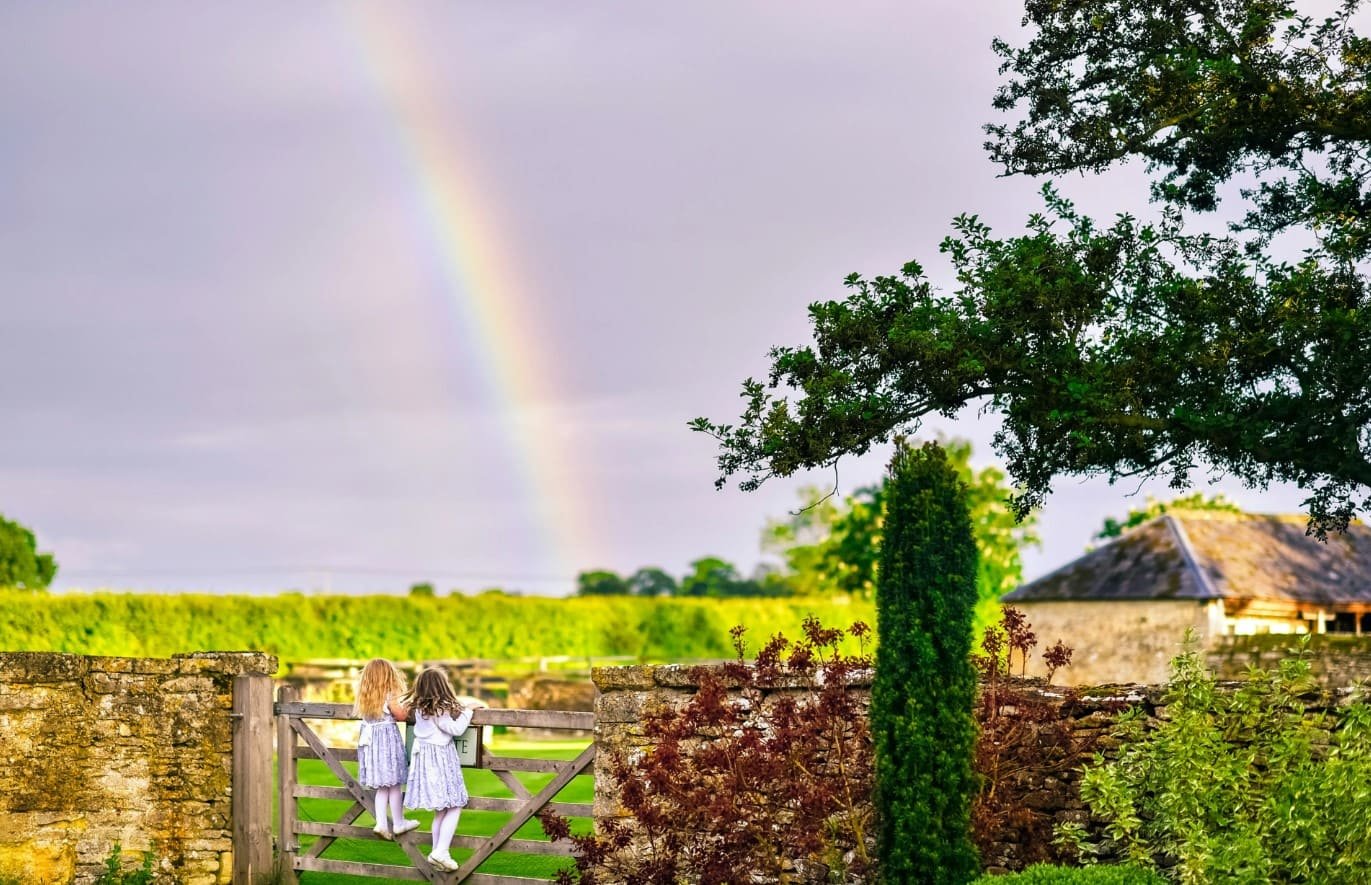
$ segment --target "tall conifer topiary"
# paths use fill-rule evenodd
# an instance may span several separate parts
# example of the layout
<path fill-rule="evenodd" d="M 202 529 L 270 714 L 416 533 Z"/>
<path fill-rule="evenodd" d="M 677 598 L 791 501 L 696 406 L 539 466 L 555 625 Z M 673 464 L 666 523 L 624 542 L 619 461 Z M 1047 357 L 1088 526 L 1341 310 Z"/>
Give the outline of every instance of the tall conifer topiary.
<path fill-rule="evenodd" d="M 961 484 L 941 447 L 931 442 L 916 450 L 899 443 L 891 463 L 885 529 L 877 588 L 878 643 L 871 715 L 876 762 L 876 791 L 883 881 L 913 885 L 965 885 L 978 875 L 978 859 L 970 835 L 970 809 L 974 786 L 971 762 L 976 729 L 971 715 L 976 681 L 970 660 L 976 587 L 977 552 Z"/>

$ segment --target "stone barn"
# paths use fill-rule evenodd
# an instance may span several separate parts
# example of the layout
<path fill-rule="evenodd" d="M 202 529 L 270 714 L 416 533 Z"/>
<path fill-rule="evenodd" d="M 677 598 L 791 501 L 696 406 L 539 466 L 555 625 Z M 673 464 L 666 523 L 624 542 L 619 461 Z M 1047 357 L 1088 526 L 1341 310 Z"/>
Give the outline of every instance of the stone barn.
<path fill-rule="evenodd" d="M 1167 680 L 1169 660 L 1181 649 L 1186 629 L 1192 629 L 1203 651 L 1210 651 L 1231 636 L 1313 633 L 1371 634 L 1371 528 L 1358 523 L 1322 542 L 1306 534 L 1306 517 L 1191 511 L 1162 515 L 1003 597 L 1003 603 L 1024 609 L 1043 647 L 1060 638 L 1076 650 L 1072 664 L 1055 678 L 1075 685 L 1120 682 L 1158 683 Z"/>

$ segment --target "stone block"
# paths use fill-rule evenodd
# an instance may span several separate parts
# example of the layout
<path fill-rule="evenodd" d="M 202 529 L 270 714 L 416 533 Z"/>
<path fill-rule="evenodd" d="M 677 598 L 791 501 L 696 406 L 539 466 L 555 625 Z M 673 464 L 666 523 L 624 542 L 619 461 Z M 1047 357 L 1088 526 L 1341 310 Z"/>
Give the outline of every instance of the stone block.
<path fill-rule="evenodd" d="M 591 671 L 591 679 L 600 691 L 650 690 L 655 684 L 653 674 L 657 667 L 650 665 L 636 665 L 634 666 L 594 667 Z"/>
<path fill-rule="evenodd" d="M 0 693 L 0 714 L 22 711 L 34 711 L 46 709 L 49 705 L 48 699 L 38 692 L 28 693 L 22 692 L 6 691 Z M 0 722 L 7 732 L 13 725 L 8 722 Z"/>
<path fill-rule="evenodd" d="M 177 672 L 177 662 L 173 659 L 137 659 L 134 663 L 135 672 L 148 675 L 164 676 Z"/>
<path fill-rule="evenodd" d="M 640 721 L 650 695 L 646 692 L 628 691 L 602 693 L 596 702 L 595 709 L 597 727 L 606 723 L 632 723 Z"/>
<path fill-rule="evenodd" d="M 252 673 L 271 675 L 275 674 L 279 668 L 279 662 L 275 656 L 253 651 L 239 652 L 195 652 L 172 656 L 179 671 L 184 674 L 205 673 L 219 673 L 230 677 Z"/>
<path fill-rule="evenodd" d="M 0 652 L 0 682 L 11 684 L 35 684 L 69 682 L 78 681 L 87 671 L 87 659 L 78 655 L 37 652 Z"/>
<path fill-rule="evenodd" d="M 83 684 L 87 691 L 98 694 L 110 694 L 121 693 L 126 694 L 137 690 L 136 686 L 128 684 L 126 676 L 116 673 L 111 673 L 103 671 L 96 671 L 90 673 L 85 679 Z"/>
<path fill-rule="evenodd" d="M 692 665 L 669 664 L 656 667 L 653 674 L 655 685 L 671 688 L 692 689 L 698 686 L 697 667 Z"/>
<path fill-rule="evenodd" d="M 34 885 L 65 885 L 76 878 L 76 855 L 74 843 L 67 841 L 46 841 L 35 838 L 16 843 L 0 844 L 0 877 Z"/>
<path fill-rule="evenodd" d="M 143 659 L 127 657 L 95 657 L 90 659 L 92 670 L 108 673 L 128 673 L 137 672 L 140 664 L 144 663 Z"/>
<path fill-rule="evenodd" d="M 193 693 L 210 695 L 213 699 L 216 687 L 213 680 L 203 675 L 183 675 L 164 681 L 161 686 L 161 691 L 165 693 L 188 694 Z M 197 702 L 204 703 L 204 698 L 196 698 Z M 216 700 L 211 700 L 212 705 Z"/>
<path fill-rule="evenodd" d="M 1102 710 L 1096 710 L 1076 719 L 1076 728 L 1107 728 L 1112 726 L 1118 717 L 1116 712 Z"/>

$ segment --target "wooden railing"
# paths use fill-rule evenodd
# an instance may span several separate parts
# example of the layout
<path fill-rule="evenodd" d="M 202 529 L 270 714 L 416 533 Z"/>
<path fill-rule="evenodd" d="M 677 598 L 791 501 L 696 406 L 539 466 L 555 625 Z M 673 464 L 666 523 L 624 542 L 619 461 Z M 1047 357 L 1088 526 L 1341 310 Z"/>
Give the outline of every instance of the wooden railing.
<path fill-rule="evenodd" d="M 559 803 L 551 800 L 577 776 L 588 771 L 595 758 L 593 743 L 571 761 L 496 756 L 478 741 L 474 767 L 489 770 L 515 795 L 513 799 L 471 796 L 467 809 L 506 812 L 512 817 L 491 837 L 457 836 L 452 845 L 474 850 L 455 873 L 441 872 L 428 863 L 423 845 L 430 835 L 416 830 L 395 839 L 414 865 L 404 866 L 327 858 L 321 855 L 339 838 L 379 840 L 369 827 L 354 824 L 374 807 L 374 792 L 362 786 L 343 763 L 357 760 L 356 748 L 329 747 L 306 720 L 354 720 L 351 705 L 299 702 L 294 687 L 281 687 L 275 704 L 280 818 L 280 858 L 283 865 L 297 871 L 318 871 L 407 880 L 478 885 L 532 885 L 546 880 L 475 872 L 496 851 L 541 855 L 570 856 L 570 845 L 514 838 L 516 831 L 546 807 L 566 816 L 590 817 L 593 809 L 589 803 Z M 588 732 L 594 728 L 594 713 L 477 708 L 473 717 L 472 729 L 493 725 Z M 297 802 L 303 798 L 343 800 L 352 803 L 335 822 L 300 820 Z M 298 783 L 297 759 L 321 759 L 341 785 L 319 786 Z M 534 794 L 514 772 L 554 773 L 552 781 Z M 318 837 L 302 850 L 298 836 Z"/>

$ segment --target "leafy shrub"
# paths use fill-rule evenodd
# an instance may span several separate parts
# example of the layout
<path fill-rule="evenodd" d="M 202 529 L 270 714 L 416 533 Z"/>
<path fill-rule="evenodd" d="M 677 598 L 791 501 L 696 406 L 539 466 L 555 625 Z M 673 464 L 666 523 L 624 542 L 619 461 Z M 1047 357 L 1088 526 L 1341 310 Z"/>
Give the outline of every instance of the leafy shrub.
<path fill-rule="evenodd" d="M 141 866 L 131 870 L 124 870 L 122 846 L 117 842 L 106 858 L 100 876 L 95 880 L 95 885 L 150 885 L 154 877 L 154 854 L 150 851 L 143 852 Z"/>
<path fill-rule="evenodd" d="M 1371 881 L 1371 708 L 1361 701 L 1335 713 L 1309 707 L 1305 700 L 1316 687 L 1306 653 L 1284 660 L 1275 671 L 1252 670 L 1237 690 L 1220 690 L 1192 647 L 1174 661 L 1165 715 L 1152 730 L 1136 710 L 1121 716 L 1117 734 L 1123 743 L 1114 761 L 1097 760 L 1083 775 L 1081 793 L 1092 812 L 1106 823 L 1102 833 L 1091 835 L 1078 826 L 1063 826 L 1060 836 L 1084 858 L 1122 857 L 1141 865 L 1160 867 L 1168 878 L 1185 884 L 1278 882 L 1347 885 Z"/>
<path fill-rule="evenodd" d="M 972 760 L 976 729 L 972 716 L 976 685 L 970 658 L 973 613 L 976 602 L 977 550 L 965 501 L 965 491 L 942 449 L 934 443 L 915 450 L 899 443 L 890 467 L 885 528 L 877 588 L 879 643 L 872 691 L 871 724 L 876 760 L 876 800 L 882 877 L 890 882 L 960 885 L 974 878 L 979 867 L 970 832 L 970 808 L 975 789 Z"/>
<path fill-rule="evenodd" d="M 1152 870 L 1130 866 L 1063 867 L 1059 866 L 1038 865 L 1019 873 L 999 876 L 986 875 L 977 880 L 973 885 L 1165 885 L 1165 880 Z"/>
<path fill-rule="evenodd" d="M 799 871 L 834 882 L 870 882 L 874 857 L 871 739 L 855 677 L 871 667 L 865 654 L 846 656 L 840 651 L 846 636 L 865 642 L 870 629 L 858 622 L 848 631 L 826 628 L 812 618 L 804 623 L 804 639 L 793 645 L 777 634 L 749 663 L 745 662 L 742 627 L 733 631 L 737 659 L 721 668 L 696 668 L 697 692 L 680 707 L 645 711 L 643 729 L 650 749 L 609 756 L 607 769 L 627 818 L 600 820 L 596 835 L 573 836 L 566 821 L 549 811 L 539 815 L 546 833 L 555 840 L 570 840 L 576 848 L 576 873 L 563 873 L 562 882 L 630 881 L 642 885 L 675 885 L 679 882 L 721 885 L 740 881 L 740 870 L 773 882 Z"/>
<path fill-rule="evenodd" d="M 1071 852 L 1053 844 L 1053 817 L 1034 807 L 1030 798 L 1049 778 L 1066 778 L 1093 752 L 1097 740 L 1082 736 L 1074 726 L 1073 710 L 1079 703 L 1079 694 L 1071 689 L 1057 689 L 1055 699 L 1010 678 L 1017 659 L 1021 672 L 1038 640 L 1022 610 L 1007 606 L 1001 613 L 1001 624 L 983 634 L 980 653 L 973 657 L 982 685 L 975 701 L 978 726 L 973 767 L 981 781 L 971 811 L 972 837 L 983 859 L 989 864 L 995 845 L 1008 842 L 1017 843 L 1019 862 L 1063 861 L 1071 858 Z M 1059 640 L 1042 654 L 1050 671 L 1068 664 L 1073 651 Z"/>

